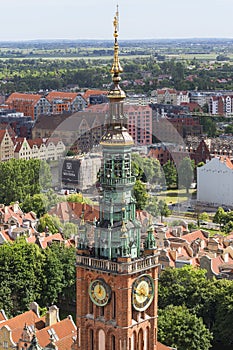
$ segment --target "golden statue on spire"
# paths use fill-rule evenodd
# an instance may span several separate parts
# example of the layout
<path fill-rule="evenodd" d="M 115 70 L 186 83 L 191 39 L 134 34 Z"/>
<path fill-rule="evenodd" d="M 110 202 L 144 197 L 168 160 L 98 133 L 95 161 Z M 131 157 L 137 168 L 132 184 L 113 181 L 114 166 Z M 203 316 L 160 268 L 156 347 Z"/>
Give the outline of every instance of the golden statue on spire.
<path fill-rule="evenodd" d="M 114 29 L 114 33 L 113 35 L 115 39 L 114 44 L 114 54 L 113 63 L 110 71 L 113 75 L 112 80 L 114 84 L 114 88 L 110 90 L 108 97 L 113 98 L 125 98 L 125 94 L 121 88 L 119 87 L 119 83 L 121 79 L 120 75 L 123 71 L 123 70 L 120 64 L 119 57 L 118 33 L 119 23 L 119 15 L 118 6 L 117 4 L 117 9 L 113 22 Z"/>

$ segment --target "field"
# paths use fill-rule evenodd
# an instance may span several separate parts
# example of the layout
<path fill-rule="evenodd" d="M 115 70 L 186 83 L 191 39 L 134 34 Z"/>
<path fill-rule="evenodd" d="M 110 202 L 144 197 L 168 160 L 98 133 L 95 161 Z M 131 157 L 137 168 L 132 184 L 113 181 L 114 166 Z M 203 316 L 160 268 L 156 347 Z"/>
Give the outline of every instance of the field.
<path fill-rule="evenodd" d="M 190 189 L 188 194 L 187 194 L 185 189 L 177 189 L 173 190 L 170 190 L 158 193 L 158 199 L 161 200 L 159 199 L 165 200 L 168 205 L 170 204 L 181 203 L 191 199 L 193 195 L 196 191 L 195 189 Z"/>

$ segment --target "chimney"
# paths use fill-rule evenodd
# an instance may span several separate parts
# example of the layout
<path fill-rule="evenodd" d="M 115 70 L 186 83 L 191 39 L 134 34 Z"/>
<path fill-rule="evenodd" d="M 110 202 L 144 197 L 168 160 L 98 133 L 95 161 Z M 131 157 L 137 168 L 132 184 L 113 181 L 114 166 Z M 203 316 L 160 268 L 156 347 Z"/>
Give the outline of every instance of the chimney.
<path fill-rule="evenodd" d="M 17 213 L 19 210 L 19 202 L 15 202 L 13 205 L 13 209 L 14 213 Z"/>
<path fill-rule="evenodd" d="M 33 302 L 29 305 L 30 309 L 30 310 L 34 311 L 37 316 L 40 317 L 39 309 L 39 305 L 35 302 Z"/>
<path fill-rule="evenodd" d="M 224 262 L 227 263 L 229 262 L 229 254 L 227 253 L 225 253 L 223 257 L 224 258 Z"/>
<path fill-rule="evenodd" d="M 177 230 L 178 229 L 174 228 L 172 230 L 172 235 L 176 237 L 177 237 Z"/>
<path fill-rule="evenodd" d="M 59 310 L 56 305 L 52 305 L 47 312 L 45 317 L 46 327 L 55 324 L 60 321 L 59 316 Z"/>

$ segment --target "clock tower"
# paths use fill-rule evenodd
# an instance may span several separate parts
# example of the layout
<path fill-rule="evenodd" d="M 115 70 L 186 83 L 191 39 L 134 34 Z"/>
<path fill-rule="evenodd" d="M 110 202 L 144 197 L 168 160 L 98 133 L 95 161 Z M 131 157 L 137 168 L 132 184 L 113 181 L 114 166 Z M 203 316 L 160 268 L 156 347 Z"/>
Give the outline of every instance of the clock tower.
<path fill-rule="evenodd" d="M 109 102 L 109 115 L 106 127 L 106 131 L 101 140 L 103 155 L 103 161 L 99 176 L 102 191 L 100 199 L 99 220 L 93 224 L 91 235 L 83 224 L 80 233 L 77 254 L 77 350 L 157 350 L 157 292 L 158 258 L 152 227 L 148 226 L 146 238 L 142 241 L 141 236 L 141 226 L 136 217 L 136 205 L 132 192 L 135 181 L 131 167 L 131 148 L 134 142 L 127 130 L 127 118 L 123 111 L 123 103 L 126 95 L 119 85 L 122 68 L 119 61 L 118 28 L 118 9 L 114 21 L 114 58 L 111 70 L 113 84 L 108 94 Z"/>

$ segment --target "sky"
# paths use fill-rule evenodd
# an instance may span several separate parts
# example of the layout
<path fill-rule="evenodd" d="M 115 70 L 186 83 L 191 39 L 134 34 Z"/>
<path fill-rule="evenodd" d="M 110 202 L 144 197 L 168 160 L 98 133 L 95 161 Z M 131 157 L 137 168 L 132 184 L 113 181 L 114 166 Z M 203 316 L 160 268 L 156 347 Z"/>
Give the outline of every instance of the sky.
<path fill-rule="evenodd" d="M 233 38 L 233 0 L 110 0 L 1 0 L 0 41 L 13 40 L 61 39 L 112 39 L 113 27 L 112 23 L 117 4 L 119 5 L 120 20 L 119 31 L 119 40 L 134 39 L 190 38 Z"/>

